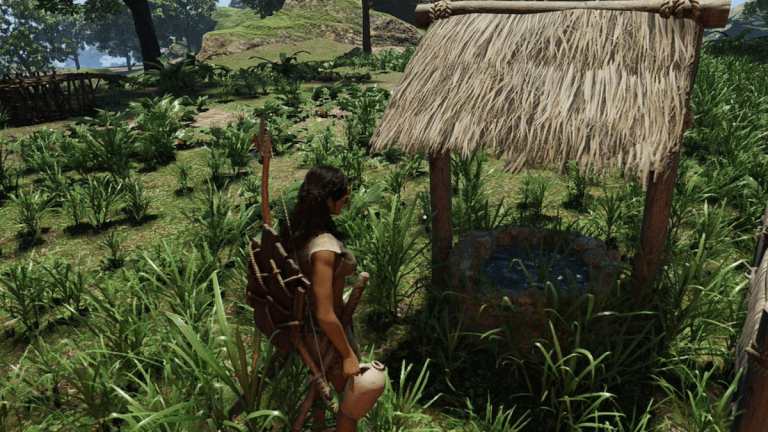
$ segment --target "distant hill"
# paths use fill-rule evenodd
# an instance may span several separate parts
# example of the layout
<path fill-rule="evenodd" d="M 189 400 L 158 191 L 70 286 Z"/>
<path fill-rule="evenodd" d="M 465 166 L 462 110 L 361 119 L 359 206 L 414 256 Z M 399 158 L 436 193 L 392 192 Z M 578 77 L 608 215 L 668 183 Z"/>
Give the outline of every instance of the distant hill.
<path fill-rule="evenodd" d="M 215 30 L 206 34 L 203 39 L 202 48 L 198 56 L 202 61 L 240 53 L 268 45 L 283 44 L 294 44 L 304 41 L 323 39 L 350 47 L 360 46 L 362 37 L 361 9 L 360 0 L 286 0 L 283 8 L 270 17 L 260 18 L 257 13 L 249 9 L 227 8 L 217 8 L 214 17 L 217 23 Z M 371 12 L 372 40 L 374 47 L 382 47 L 413 46 L 417 44 L 422 32 L 410 24 L 389 14 L 375 10 Z M 391 0 L 395 4 L 399 0 Z"/>
<path fill-rule="evenodd" d="M 749 32 L 745 37 L 749 39 L 768 36 L 768 25 L 759 18 L 755 17 L 746 17 L 744 13 L 744 6 L 756 0 L 749 0 L 744 3 L 731 8 L 728 25 L 721 29 L 711 30 L 705 31 L 706 39 L 716 39 L 724 37 L 736 37 L 745 32 Z"/>

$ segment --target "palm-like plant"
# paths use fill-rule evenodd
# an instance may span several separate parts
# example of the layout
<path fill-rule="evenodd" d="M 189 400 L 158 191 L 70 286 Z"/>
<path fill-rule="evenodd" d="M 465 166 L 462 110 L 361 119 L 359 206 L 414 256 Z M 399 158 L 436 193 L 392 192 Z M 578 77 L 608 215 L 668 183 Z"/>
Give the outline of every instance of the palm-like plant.
<path fill-rule="evenodd" d="M 194 117 L 194 110 L 185 104 L 182 98 L 177 99 L 168 96 L 161 98 L 147 99 L 131 102 L 130 109 L 136 116 L 136 125 L 140 132 L 138 140 L 138 148 L 141 158 L 150 168 L 160 164 L 165 164 L 175 160 L 175 143 L 174 136 L 183 126 L 186 121 Z"/>
<path fill-rule="evenodd" d="M 18 211 L 16 220 L 18 225 L 22 230 L 20 234 L 27 244 L 34 244 L 39 240 L 42 232 L 41 224 L 43 216 L 47 213 L 51 206 L 51 200 L 49 196 L 39 191 L 30 192 L 22 189 L 18 191 L 12 196 L 12 200 L 17 207 Z"/>

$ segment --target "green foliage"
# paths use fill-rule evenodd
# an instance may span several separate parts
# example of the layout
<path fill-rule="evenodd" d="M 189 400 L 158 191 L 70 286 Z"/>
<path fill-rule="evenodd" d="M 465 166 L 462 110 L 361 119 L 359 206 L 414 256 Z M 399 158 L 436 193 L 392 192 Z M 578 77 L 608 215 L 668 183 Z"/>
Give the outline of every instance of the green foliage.
<path fill-rule="evenodd" d="M 214 184 L 208 183 L 203 195 L 197 199 L 198 206 L 192 211 L 184 213 L 194 226 L 195 238 L 195 243 L 206 246 L 215 257 L 228 246 L 234 245 L 247 236 L 247 232 L 254 223 L 254 209 L 241 204 L 239 209 L 232 201 L 230 197 L 218 189 Z"/>
<path fill-rule="evenodd" d="M 415 222 L 415 206 L 402 203 L 398 195 L 392 197 L 387 206 L 379 213 L 375 211 L 369 213 L 367 223 L 356 225 L 353 234 L 355 240 L 352 244 L 356 251 L 361 267 L 370 272 L 371 278 L 366 291 L 371 307 L 383 314 L 389 322 L 398 317 L 398 308 L 404 300 L 413 295 L 413 290 L 405 291 L 405 281 L 419 269 L 417 258 L 423 253 L 428 245 L 421 242 L 413 233 Z"/>
<path fill-rule="evenodd" d="M 182 360 L 178 364 L 179 370 L 196 377 L 199 384 L 194 396 L 197 399 L 204 398 L 208 407 L 203 414 L 218 427 L 231 424 L 227 414 L 228 409 L 221 397 L 221 391 L 212 391 L 214 385 L 221 386 L 234 396 L 245 416 L 242 430 L 258 430 L 278 424 L 285 426 L 289 422 L 284 413 L 264 406 L 264 395 L 267 383 L 264 373 L 274 358 L 272 351 L 268 348 L 271 344 L 263 344 L 257 334 L 253 344 L 245 344 L 240 327 L 230 323 L 225 314 L 218 280 L 215 273 L 212 278 L 213 283 L 215 307 L 210 332 L 218 336 L 205 340 L 200 338 L 193 328 L 180 316 L 168 312 L 167 316 L 172 323 L 173 341 L 168 347 Z"/>
<path fill-rule="evenodd" d="M 725 391 L 719 395 L 710 394 L 711 383 L 716 372 L 715 368 L 705 370 L 693 369 L 684 364 L 676 364 L 671 366 L 669 371 L 672 376 L 673 384 L 663 377 L 657 377 L 657 383 L 668 397 L 661 405 L 668 409 L 666 417 L 662 422 L 665 426 L 681 427 L 687 430 L 710 431 L 729 431 L 733 415 L 732 404 L 743 371 L 737 371 L 732 380 L 721 384 Z"/>
<path fill-rule="evenodd" d="M 107 253 L 102 260 L 102 268 L 108 271 L 119 269 L 125 264 L 125 252 L 122 250 L 125 237 L 118 235 L 116 231 L 114 230 L 108 233 L 104 240 L 100 242 L 103 248 L 106 249 Z"/>
<path fill-rule="evenodd" d="M 41 173 L 40 181 L 39 185 L 42 192 L 48 196 L 52 207 L 60 207 L 64 200 L 71 186 L 71 179 L 63 174 L 58 162 L 55 162 L 52 167 L 47 169 Z"/>
<path fill-rule="evenodd" d="M 119 121 L 122 116 L 104 112 L 103 116 L 110 117 L 114 115 L 115 119 L 102 118 L 106 124 L 101 127 L 85 126 L 75 127 L 79 142 L 68 150 L 73 153 L 73 167 L 82 173 L 88 173 L 100 170 L 104 170 L 118 177 L 124 177 L 128 175 L 131 167 L 130 160 L 136 150 L 136 134 L 126 126 L 112 123 Z"/>
<path fill-rule="evenodd" d="M 164 94 L 170 94 L 175 96 L 192 95 L 196 95 L 201 90 L 205 80 L 210 78 L 213 74 L 213 66 L 203 62 L 198 61 L 194 55 L 188 54 L 184 59 L 175 62 L 167 61 L 160 61 L 153 64 L 156 68 L 145 72 L 139 78 L 139 83 L 145 86 L 155 86 Z"/>
<path fill-rule="evenodd" d="M 360 148 L 368 150 L 370 147 L 370 141 L 377 125 L 378 120 L 385 108 L 389 98 L 389 91 L 375 86 L 362 89 L 358 87 L 351 87 L 348 95 L 339 99 L 341 108 L 352 113 L 345 118 L 345 124 L 347 139 L 347 145 L 351 148 Z"/>
<path fill-rule="evenodd" d="M 473 230 L 480 229 L 491 230 L 508 223 L 511 217 L 511 209 L 506 206 L 503 198 L 495 206 L 491 204 L 485 184 L 485 178 L 483 174 L 484 166 L 487 159 L 485 155 L 476 152 L 467 158 L 456 156 L 450 161 L 453 174 L 453 188 L 455 193 L 452 205 L 452 217 L 454 229 L 460 234 Z M 422 206 L 425 216 L 428 208 L 423 206 L 427 203 L 422 201 Z"/>
<path fill-rule="evenodd" d="M 469 399 L 467 399 L 467 408 L 466 410 L 469 415 L 468 428 L 465 429 L 469 432 L 518 432 L 523 431 L 525 426 L 530 423 L 527 412 L 517 416 L 515 412 L 517 408 L 505 409 L 503 405 L 496 408 L 491 404 L 490 398 L 488 398 L 485 406 L 483 418 L 477 415 Z"/>
<path fill-rule="evenodd" d="M 543 214 L 544 204 L 546 193 L 549 188 L 549 182 L 545 177 L 536 175 L 527 174 L 521 179 L 520 200 L 517 205 L 518 207 L 529 220 L 540 218 Z"/>
<path fill-rule="evenodd" d="M 152 201 L 150 197 L 146 192 L 141 179 L 137 177 L 131 177 L 123 182 L 123 195 L 125 198 L 125 205 L 122 210 L 133 224 L 139 224 L 147 218 L 150 206 Z"/>
<path fill-rule="evenodd" d="M 28 135 L 18 140 L 16 144 L 18 149 L 20 149 L 20 156 L 28 171 L 37 172 L 43 172 L 52 168 L 57 161 L 61 157 L 59 145 L 64 139 L 61 133 L 50 129 L 44 128 L 39 129 Z"/>
<path fill-rule="evenodd" d="M 590 175 L 587 173 L 583 173 L 576 161 L 570 161 L 566 168 L 567 182 L 567 195 L 563 205 L 566 208 L 582 211 L 586 209 L 588 193 L 587 188 L 591 182 Z"/>
<path fill-rule="evenodd" d="M 118 201 L 122 198 L 123 190 L 123 183 L 119 180 L 111 177 L 94 175 L 88 177 L 83 192 L 87 210 L 87 217 L 91 225 L 97 230 L 103 229 L 110 220 L 113 214 Z"/>
<path fill-rule="evenodd" d="M 138 150 L 141 160 L 149 167 L 154 167 L 158 165 L 163 165 L 175 160 L 175 153 L 176 147 L 175 136 L 181 130 L 183 126 L 194 114 L 193 109 L 186 105 L 184 98 L 175 99 L 169 96 L 161 98 L 149 98 L 130 103 L 130 109 L 136 116 L 136 127 L 141 131 L 138 137 Z"/>
<path fill-rule="evenodd" d="M 12 202 L 17 206 L 17 213 L 16 220 L 17 224 L 21 229 L 20 233 L 26 245 L 34 245 L 39 241 L 42 233 L 42 229 L 41 225 L 43 216 L 48 212 L 51 206 L 51 202 L 50 197 L 39 191 L 26 191 L 20 188 L 12 197 Z"/>
<path fill-rule="evenodd" d="M 34 333 L 41 327 L 43 315 L 47 308 L 49 295 L 48 288 L 45 284 L 41 283 L 41 274 L 33 261 L 29 260 L 25 263 L 17 263 L 4 270 L 0 275 L 0 304 L 5 312 L 12 318 L 18 319 L 27 333 Z"/>
<path fill-rule="evenodd" d="M 423 411 L 429 408 L 439 397 L 438 395 L 425 403 L 421 403 L 429 378 L 428 366 L 430 361 L 427 360 L 413 383 L 407 383 L 414 364 L 407 364 L 403 361 L 400 370 L 397 390 L 393 389 L 391 382 L 387 378 L 385 391 L 375 405 L 362 422 L 369 430 L 378 431 L 395 431 L 400 432 L 433 430 L 426 427 L 430 417 Z"/>
<path fill-rule="evenodd" d="M 70 218 L 73 228 L 81 226 L 87 216 L 87 202 L 84 188 L 78 185 L 73 185 L 67 192 L 63 205 L 63 210 Z"/>
<path fill-rule="evenodd" d="M 333 60 L 333 67 L 338 67 L 349 66 L 357 68 L 362 68 L 366 67 L 373 70 L 403 72 L 415 52 L 414 47 L 408 47 L 402 51 L 391 49 L 387 49 L 374 54 L 366 54 L 361 51 L 352 51 L 352 53 L 340 56 Z"/>
<path fill-rule="evenodd" d="M 50 287 L 51 303 L 54 305 L 63 305 L 78 314 L 83 315 L 87 311 L 85 294 L 90 285 L 94 282 L 95 278 L 93 275 L 82 270 L 82 268 L 62 259 L 58 258 L 50 262 L 41 264 L 41 267 L 46 276 L 45 282 Z"/>
<path fill-rule="evenodd" d="M 193 190 L 189 183 L 189 178 L 192 167 L 186 163 L 178 163 L 176 166 L 177 172 L 177 176 L 178 186 L 175 192 L 179 195 L 183 195 Z"/>

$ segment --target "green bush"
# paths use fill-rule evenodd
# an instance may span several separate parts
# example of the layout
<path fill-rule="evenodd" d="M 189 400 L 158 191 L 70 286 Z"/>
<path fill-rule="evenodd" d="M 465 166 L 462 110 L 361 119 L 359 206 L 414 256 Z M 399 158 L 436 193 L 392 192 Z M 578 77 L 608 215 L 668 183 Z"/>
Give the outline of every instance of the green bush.
<path fill-rule="evenodd" d="M 87 211 L 87 216 L 90 224 L 97 230 L 103 229 L 110 220 L 113 215 L 116 206 L 122 197 L 123 191 L 123 185 L 122 181 L 106 176 L 88 176 L 87 183 L 83 190 Z"/>
<path fill-rule="evenodd" d="M 371 276 L 367 290 L 368 302 L 378 312 L 384 312 L 390 322 L 400 317 L 398 309 L 402 301 L 413 295 L 413 290 L 406 289 L 406 280 L 420 269 L 419 260 L 428 246 L 427 242 L 423 242 L 413 232 L 416 214 L 414 205 L 404 205 L 396 194 L 381 212 L 370 212 L 366 223 L 358 224 L 354 227 L 352 246 L 360 263 L 360 267 L 369 272 Z"/>
<path fill-rule="evenodd" d="M 4 270 L 0 275 L 0 304 L 2 308 L 11 318 L 18 319 L 23 326 L 26 333 L 34 333 L 41 327 L 44 315 L 49 307 L 49 293 L 48 286 L 42 280 L 39 270 L 33 261 L 29 260 L 25 263 L 16 263 Z"/>
<path fill-rule="evenodd" d="M 83 174 L 101 170 L 106 171 L 116 176 L 123 177 L 127 176 L 131 168 L 131 157 L 136 153 L 136 134 L 125 125 L 108 125 L 103 127 L 85 126 L 76 127 L 77 134 L 81 143 L 70 150 L 76 154 L 76 169 Z"/>
<path fill-rule="evenodd" d="M 46 128 L 36 130 L 30 134 L 18 140 L 16 144 L 17 148 L 20 149 L 20 154 L 27 171 L 36 172 L 42 172 L 53 167 L 54 164 L 62 157 L 59 146 L 65 139 L 62 133 Z"/>
<path fill-rule="evenodd" d="M 177 99 L 167 96 L 162 98 L 144 99 L 130 103 L 130 109 L 136 116 L 135 122 L 139 131 L 138 138 L 138 151 L 141 161 L 150 168 L 166 164 L 175 160 L 176 140 L 176 134 L 183 128 L 184 124 L 192 118 L 195 111 L 185 104 L 182 98 Z"/>
<path fill-rule="evenodd" d="M 43 216 L 48 212 L 51 206 L 51 201 L 50 197 L 39 191 L 30 192 L 20 189 L 12 196 L 12 200 L 17 207 L 17 214 L 16 221 L 18 226 L 23 230 L 19 231 L 26 245 L 35 245 L 40 239 L 42 231 L 41 224 Z"/>
<path fill-rule="evenodd" d="M 123 194 L 125 198 L 125 205 L 123 211 L 131 222 L 135 224 L 139 224 L 146 219 L 152 201 L 150 197 L 146 192 L 141 179 L 138 177 L 132 177 L 123 182 Z"/>

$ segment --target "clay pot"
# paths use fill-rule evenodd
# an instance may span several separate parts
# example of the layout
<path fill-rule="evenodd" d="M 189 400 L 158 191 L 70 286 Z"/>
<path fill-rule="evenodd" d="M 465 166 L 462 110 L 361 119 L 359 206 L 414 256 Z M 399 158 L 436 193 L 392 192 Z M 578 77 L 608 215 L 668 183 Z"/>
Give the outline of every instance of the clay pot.
<path fill-rule="evenodd" d="M 386 381 L 385 366 L 376 360 L 369 364 L 365 363 L 360 365 L 361 373 L 348 380 L 346 386 L 342 403 L 340 408 L 343 414 L 348 417 L 357 420 L 365 416 L 373 406 L 384 390 Z"/>

